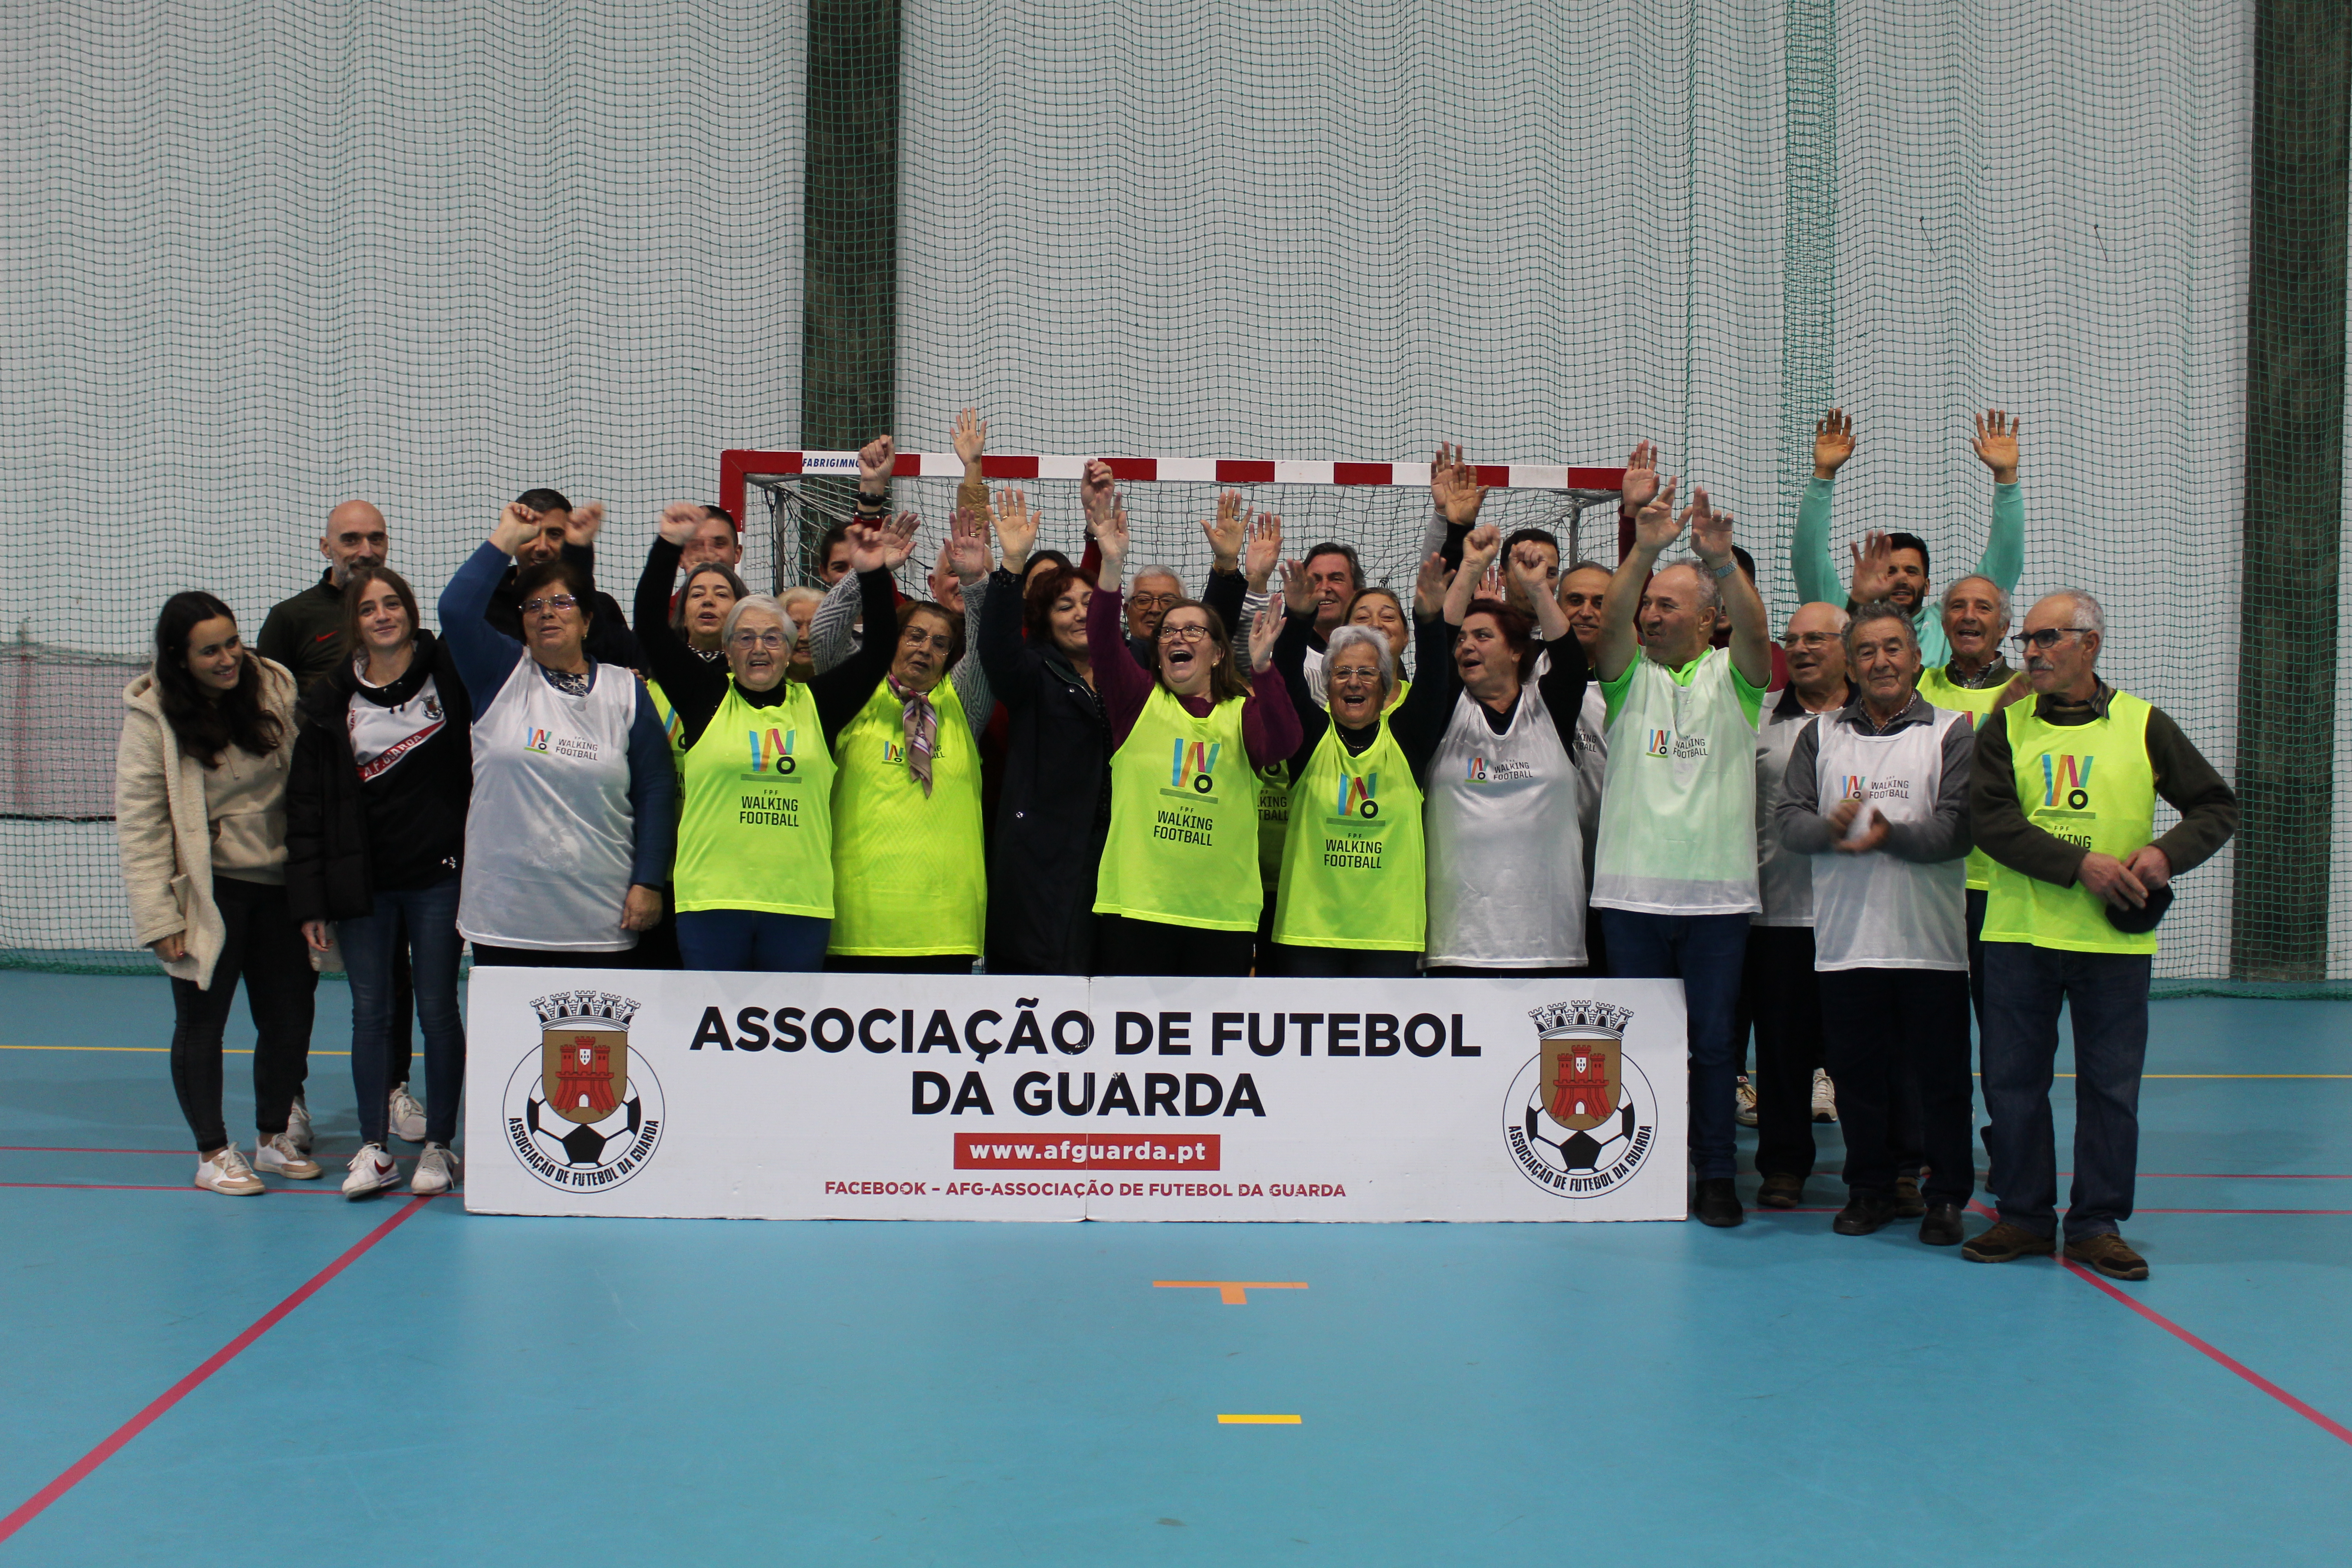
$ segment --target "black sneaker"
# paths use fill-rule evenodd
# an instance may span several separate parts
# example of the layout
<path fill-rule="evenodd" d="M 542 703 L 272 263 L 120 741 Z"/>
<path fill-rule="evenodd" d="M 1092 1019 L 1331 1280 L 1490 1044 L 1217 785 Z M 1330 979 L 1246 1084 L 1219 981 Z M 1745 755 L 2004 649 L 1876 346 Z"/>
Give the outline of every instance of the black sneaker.
<path fill-rule="evenodd" d="M 1940 1202 L 1927 1205 L 1918 1231 L 1918 1240 L 1927 1245 L 1939 1247 L 1958 1246 L 1963 1238 L 1960 1205 L 1953 1203 Z"/>
<path fill-rule="evenodd" d="M 1836 1234 L 1845 1236 L 1864 1236 L 1874 1233 L 1896 1216 L 1896 1202 L 1893 1194 L 1887 1190 L 1854 1188 L 1851 1190 L 1848 1202 L 1832 1221 L 1832 1229 Z"/>
<path fill-rule="evenodd" d="M 1706 1178 L 1696 1182 L 1693 1215 L 1706 1225 L 1717 1227 L 1738 1226 L 1744 1222 L 1744 1211 L 1737 1196 L 1732 1178 Z"/>

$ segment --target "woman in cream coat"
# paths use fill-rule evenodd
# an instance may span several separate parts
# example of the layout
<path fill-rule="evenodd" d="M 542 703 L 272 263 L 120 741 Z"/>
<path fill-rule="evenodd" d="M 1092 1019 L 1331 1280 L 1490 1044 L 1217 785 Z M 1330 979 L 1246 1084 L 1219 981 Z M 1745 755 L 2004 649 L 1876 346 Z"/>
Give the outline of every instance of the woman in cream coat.
<path fill-rule="evenodd" d="M 125 689 L 126 716 L 118 751 L 116 814 L 120 858 L 137 938 L 154 951 L 172 978 L 176 1022 L 170 1047 L 173 1082 L 200 1155 L 194 1184 L 232 1196 L 264 1191 L 253 1167 L 297 1179 L 315 1179 L 321 1169 L 307 1153 L 307 1118 L 294 1115 L 306 1074 L 316 979 L 285 897 L 286 786 L 295 740 L 295 681 L 284 668 L 245 648 L 228 606 L 207 593 L 182 593 L 166 602 L 155 630 L 154 666 Z M 259 1149 L 250 1164 L 226 1131 L 222 1113 L 223 1033 L 240 975 L 258 1037 L 253 1059 Z"/>

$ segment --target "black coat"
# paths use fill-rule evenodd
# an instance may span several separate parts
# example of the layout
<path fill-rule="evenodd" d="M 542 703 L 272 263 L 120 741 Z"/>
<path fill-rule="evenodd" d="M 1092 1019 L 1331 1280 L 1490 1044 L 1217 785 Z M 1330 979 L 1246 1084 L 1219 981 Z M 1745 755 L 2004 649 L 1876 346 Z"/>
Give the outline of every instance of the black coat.
<path fill-rule="evenodd" d="M 298 732 L 288 780 L 286 888 L 289 914 L 298 921 L 362 917 L 372 913 L 376 877 L 368 802 L 352 746 L 346 714 L 359 684 L 348 660 L 314 683 L 298 704 Z M 466 688 L 446 642 L 425 630 L 417 634 L 418 660 L 427 665 L 449 720 L 437 742 L 457 748 L 444 773 L 414 773 L 415 788 L 437 787 L 445 797 L 415 803 L 447 825 L 461 841 L 467 797 L 458 759 L 469 759 L 470 705 Z"/>
<path fill-rule="evenodd" d="M 1023 598 L 1016 577 L 996 571 L 982 615 L 979 653 L 993 690 L 1010 712 L 1004 776 L 992 837 L 986 942 L 991 973 L 1092 973 L 1097 873 L 1109 820 L 1110 723 L 1098 696 L 1057 650 L 1028 642 L 1023 635 Z"/>

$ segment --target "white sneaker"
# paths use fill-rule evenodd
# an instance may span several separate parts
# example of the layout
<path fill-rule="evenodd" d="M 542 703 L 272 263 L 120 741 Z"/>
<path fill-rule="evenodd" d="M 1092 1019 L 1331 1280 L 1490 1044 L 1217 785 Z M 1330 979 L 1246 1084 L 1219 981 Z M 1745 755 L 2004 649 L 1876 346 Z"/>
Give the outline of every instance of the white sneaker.
<path fill-rule="evenodd" d="M 289 1179 L 305 1180 L 315 1179 L 322 1173 L 322 1167 L 298 1146 L 290 1130 L 272 1136 L 263 1137 L 258 1143 L 254 1163 L 259 1170 L 278 1173 Z"/>
<path fill-rule="evenodd" d="M 1757 1093 L 1748 1075 L 1741 1075 L 1737 1081 L 1735 1092 L 1735 1118 L 1739 1125 L 1752 1127 L 1758 1125 Z"/>
<path fill-rule="evenodd" d="M 201 1158 L 194 1180 L 194 1186 L 228 1195 L 258 1195 L 267 1190 L 236 1144 L 232 1142 L 209 1158 Z"/>
<path fill-rule="evenodd" d="M 427 1142 L 416 1162 L 410 1184 L 412 1192 L 419 1196 L 437 1195 L 448 1191 L 457 1178 L 458 1172 L 458 1160 L 447 1146 L 436 1142 Z"/>
<path fill-rule="evenodd" d="M 404 1142 L 419 1143 L 425 1142 L 426 1125 L 424 1108 L 409 1092 L 407 1082 L 404 1081 L 391 1089 L 389 1099 L 389 1121 L 392 1132 Z"/>
<path fill-rule="evenodd" d="M 1835 1103 L 1833 1083 L 1824 1069 L 1816 1068 L 1813 1075 L 1811 1104 L 1812 1121 L 1818 1123 L 1835 1122 L 1839 1120 Z"/>
<path fill-rule="evenodd" d="M 370 1143 L 365 1145 L 351 1159 L 342 1190 L 346 1198 L 359 1198 L 396 1186 L 401 1179 L 399 1168 L 382 1144 Z"/>
<path fill-rule="evenodd" d="M 314 1147 L 314 1136 L 311 1118 L 307 1107 L 306 1097 L 298 1094 L 291 1104 L 287 1131 L 297 1149 L 307 1155 Z"/>

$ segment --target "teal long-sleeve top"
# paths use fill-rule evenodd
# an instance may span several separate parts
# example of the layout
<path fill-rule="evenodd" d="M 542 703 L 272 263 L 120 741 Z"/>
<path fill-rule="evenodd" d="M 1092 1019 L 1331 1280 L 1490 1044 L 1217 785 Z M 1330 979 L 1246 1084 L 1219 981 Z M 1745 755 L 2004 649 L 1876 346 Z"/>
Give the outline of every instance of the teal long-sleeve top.
<path fill-rule="evenodd" d="M 1823 602 L 1843 605 L 1848 598 L 1843 574 L 1831 545 L 1832 480 L 1811 479 L 1801 500 L 1791 543 L 1791 567 L 1801 603 Z M 2012 596 L 2022 571 L 2024 512 L 2020 484 L 1994 484 L 1990 539 L 1971 574 L 1987 578 Z M 1948 663 L 1951 652 L 1942 629 L 1939 602 L 1930 597 L 1913 618 L 1924 668 L 1937 668 Z"/>

